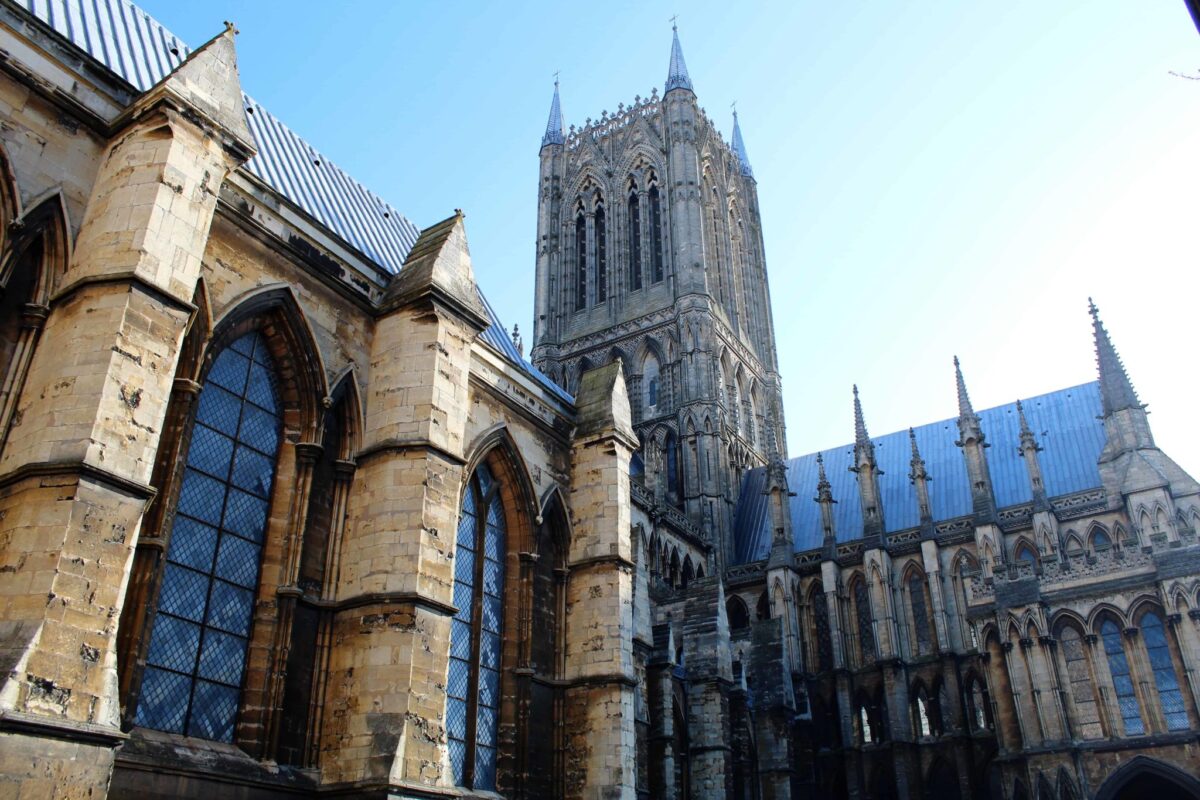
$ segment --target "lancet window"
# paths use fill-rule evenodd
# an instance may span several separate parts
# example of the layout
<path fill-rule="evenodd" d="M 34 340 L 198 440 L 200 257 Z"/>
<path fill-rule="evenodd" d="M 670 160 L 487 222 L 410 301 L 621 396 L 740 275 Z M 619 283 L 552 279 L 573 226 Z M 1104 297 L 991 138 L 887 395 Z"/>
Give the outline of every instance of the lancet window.
<path fill-rule="evenodd" d="M 596 249 L 596 303 L 605 303 L 608 295 L 608 276 L 606 218 L 605 208 L 602 203 L 598 203 L 594 217 Z"/>
<path fill-rule="evenodd" d="M 583 310 L 587 304 L 587 229 L 586 220 L 581 203 L 577 209 L 575 225 L 576 272 L 575 291 L 575 311 Z"/>
<path fill-rule="evenodd" d="M 1153 610 L 1142 616 L 1140 625 L 1149 663 L 1154 677 L 1154 683 L 1168 731 L 1185 730 L 1189 727 L 1187 712 L 1161 617 Z"/>
<path fill-rule="evenodd" d="M 504 562 L 507 528 L 498 483 L 486 465 L 478 466 L 464 491 L 456 537 L 453 600 L 457 611 L 451 624 L 450 661 L 447 689 L 446 724 L 451 766 L 457 785 L 482 790 L 495 790 L 500 692 L 501 625 L 503 616 Z"/>
<path fill-rule="evenodd" d="M 831 634 L 826 600 L 822 592 L 818 590 L 809 595 L 817 637 L 817 663 L 819 671 L 826 671 L 833 668 L 833 664 Z"/>
<path fill-rule="evenodd" d="M 875 660 L 875 644 L 873 632 L 873 622 L 868 589 L 864 581 L 860 579 L 855 582 L 853 590 L 853 599 L 855 607 L 860 655 L 860 664 L 865 665 L 871 663 Z"/>
<path fill-rule="evenodd" d="M 920 655 L 932 652 L 933 645 L 924 577 L 918 572 L 913 572 L 909 578 L 907 583 L 912 613 L 913 633 L 913 643 L 916 654 Z"/>
<path fill-rule="evenodd" d="M 1101 626 L 1101 637 L 1113 684 L 1118 707 L 1126 735 L 1140 735 L 1146 733 L 1127 657 L 1123 646 L 1121 630 L 1112 619 L 1106 619 Z"/>
<path fill-rule="evenodd" d="M 640 200 L 635 183 L 631 177 L 628 203 L 629 255 L 630 289 L 634 291 L 641 289 L 643 277 L 642 250 L 642 240 L 641 207 Z"/>
<path fill-rule="evenodd" d="M 232 742 L 242 684 L 271 490 L 274 481 L 281 423 L 275 368 L 264 338 L 254 331 L 235 340 L 217 356 L 202 387 L 171 533 L 136 715 L 138 725 L 210 740 Z"/>
<path fill-rule="evenodd" d="M 651 247 L 650 258 L 653 283 L 659 283 L 664 279 L 662 217 L 659 188 L 655 181 L 648 191 L 647 196 L 649 207 Z M 655 180 L 653 173 L 651 173 L 651 181 Z"/>

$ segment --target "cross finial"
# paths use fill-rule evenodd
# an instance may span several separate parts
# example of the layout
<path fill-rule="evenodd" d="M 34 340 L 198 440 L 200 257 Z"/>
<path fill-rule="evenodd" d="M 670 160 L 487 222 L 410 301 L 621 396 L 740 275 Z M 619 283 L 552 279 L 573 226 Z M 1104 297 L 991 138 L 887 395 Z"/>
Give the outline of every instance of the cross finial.
<path fill-rule="evenodd" d="M 677 20 L 678 14 L 671 16 L 670 20 L 672 24 L 673 31 L 677 31 Z"/>
<path fill-rule="evenodd" d="M 737 102 L 735 99 L 731 104 L 731 108 L 734 116 L 736 119 L 737 114 L 737 110 L 736 108 Z"/>
<path fill-rule="evenodd" d="M 556 70 L 554 74 L 553 72 L 555 85 L 556 87 L 559 85 L 559 81 L 560 71 Z"/>

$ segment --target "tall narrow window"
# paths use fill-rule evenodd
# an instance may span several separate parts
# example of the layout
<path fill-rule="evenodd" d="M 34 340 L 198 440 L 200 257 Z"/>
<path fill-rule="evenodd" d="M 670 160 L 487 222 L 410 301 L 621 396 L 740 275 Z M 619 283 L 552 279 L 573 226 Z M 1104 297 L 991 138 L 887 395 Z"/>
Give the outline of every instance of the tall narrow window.
<path fill-rule="evenodd" d="M 506 526 L 498 484 L 485 464 L 476 469 L 464 493 L 457 532 L 454 562 L 454 604 L 458 609 L 452 622 L 446 717 L 451 765 L 457 785 L 484 790 L 495 790 L 500 674 L 501 632 Z"/>
<path fill-rule="evenodd" d="M 1156 688 L 1168 730 L 1184 730 L 1188 728 L 1188 718 L 1162 621 L 1156 612 L 1148 612 L 1142 617 L 1141 628 L 1149 662 L 1153 672 Z"/>
<path fill-rule="evenodd" d="M 1123 648 L 1120 629 L 1110 618 L 1101 625 L 1101 634 L 1119 709 L 1124 725 L 1125 735 L 1140 735 L 1145 733 L 1144 727 L 1127 658 Z"/>
<path fill-rule="evenodd" d="M 576 239 L 576 270 L 575 307 L 576 311 L 585 309 L 587 302 L 587 239 L 586 220 L 581 210 L 576 217 L 575 235 Z"/>
<path fill-rule="evenodd" d="M 973 678 L 968 689 L 967 698 L 970 724 L 973 731 L 981 731 L 988 728 L 987 718 L 990 712 L 987 697 L 981 681 L 977 678 Z"/>
<path fill-rule="evenodd" d="M 873 632 L 873 623 L 868 590 L 864 581 L 860 579 L 856 583 L 854 589 L 854 599 L 858 629 L 858 635 L 860 650 L 860 664 L 865 665 L 873 662 L 875 658 L 875 646 Z"/>
<path fill-rule="evenodd" d="M 602 303 L 607 300 L 608 286 L 607 253 L 606 248 L 606 218 L 604 206 L 599 206 L 595 213 L 596 261 L 596 303 Z"/>
<path fill-rule="evenodd" d="M 640 208 L 640 202 L 637 194 L 634 192 L 629 195 L 628 208 L 629 227 L 630 277 L 630 290 L 639 290 L 642 286 L 642 254 Z"/>
<path fill-rule="evenodd" d="M 918 573 L 913 573 L 908 581 L 908 587 L 913 620 L 914 645 L 917 655 L 927 654 L 932 651 L 932 640 L 925 591 L 925 583 L 923 577 Z"/>
<path fill-rule="evenodd" d="M 172 528 L 136 718 L 139 725 L 211 740 L 232 741 L 245 662 L 280 433 L 280 418 L 274 365 L 263 337 L 256 332 L 241 336 L 218 355 L 204 383 L 188 449 L 182 485 Z"/>
<path fill-rule="evenodd" d="M 817 661 L 819 671 L 825 671 L 832 669 L 833 665 L 831 636 L 826 598 L 822 592 L 814 592 L 811 596 L 813 614 L 817 635 Z"/>
<path fill-rule="evenodd" d="M 663 261 L 663 244 L 660 201 L 660 195 L 657 185 L 652 185 L 648 193 L 650 216 L 651 249 L 650 258 L 652 267 L 653 281 L 657 283 L 662 281 L 664 276 Z"/>

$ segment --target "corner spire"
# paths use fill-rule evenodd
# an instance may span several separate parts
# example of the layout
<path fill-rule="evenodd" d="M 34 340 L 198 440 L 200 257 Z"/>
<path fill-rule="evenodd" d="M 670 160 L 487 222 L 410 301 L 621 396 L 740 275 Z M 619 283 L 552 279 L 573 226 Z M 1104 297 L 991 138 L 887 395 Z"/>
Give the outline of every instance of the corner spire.
<path fill-rule="evenodd" d="M 741 133 L 736 107 L 733 112 L 734 123 L 732 137 L 732 149 L 734 153 L 739 159 L 741 172 L 742 176 L 753 178 L 753 173 Z"/>
<path fill-rule="evenodd" d="M 1108 416 L 1115 412 L 1132 408 L 1140 409 L 1145 408 L 1140 402 L 1119 356 L 1100 318 L 1098 308 L 1089 297 L 1089 308 L 1093 321 L 1094 336 L 1101 394 L 1104 415 Z"/>
<path fill-rule="evenodd" d="M 866 427 L 858 389 L 856 383 L 853 387 L 853 395 L 855 426 L 855 447 L 871 446 L 869 435 Z"/>
<path fill-rule="evenodd" d="M 958 357 L 954 356 L 953 361 L 955 369 L 956 379 L 957 395 L 960 417 L 973 417 L 975 414 L 965 384 Z"/>
<path fill-rule="evenodd" d="M 685 89 L 689 91 L 694 91 L 686 66 L 682 52 L 675 22 L 672 19 L 673 39 L 668 74 L 664 94 L 674 89 Z"/>
<path fill-rule="evenodd" d="M 554 92 L 546 129 L 542 139 L 541 146 L 554 145 L 561 145 L 565 144 L 564 124 L 561 108 L 558 79 L 556 74 L 554 86 Z"/>

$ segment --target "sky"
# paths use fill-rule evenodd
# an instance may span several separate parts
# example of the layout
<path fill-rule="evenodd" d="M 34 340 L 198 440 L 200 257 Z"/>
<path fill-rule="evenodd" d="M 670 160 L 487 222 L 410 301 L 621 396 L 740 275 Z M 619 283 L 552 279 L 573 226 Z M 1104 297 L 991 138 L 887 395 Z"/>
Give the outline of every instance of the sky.
<path fill-rule="evenodd" d="M 1158 444 L 1190 473 L 1200 477 L 1197 322 L 1200 215 L 1200 38 L 1182 0 L 1114 0 L 906 3 L 755 2 L 458 3 L 274 0 L 141 0 L 140 5 L 194 48 L 220 31 L 225 18 L 236 22 L 243 88 L 321 152 L 424 228 L 463 208 L 476 278 L 505 323 L 531 331 L 538 154 L 557 70 L 567 124 L 579 124 L 664 84 L 674 15 L 697 98 L 728 137 L 735 100 L 759 192 L 791 455 L 842 445 L 853 438 L 851 384 L 859 384 L 869 430 L 879 434 L 956 415 L 952 357 L 959 355 L 975 408 L 985 408 L 1095 379 L 1088 297 L 1093 296 L 1151 419 Z"/>

